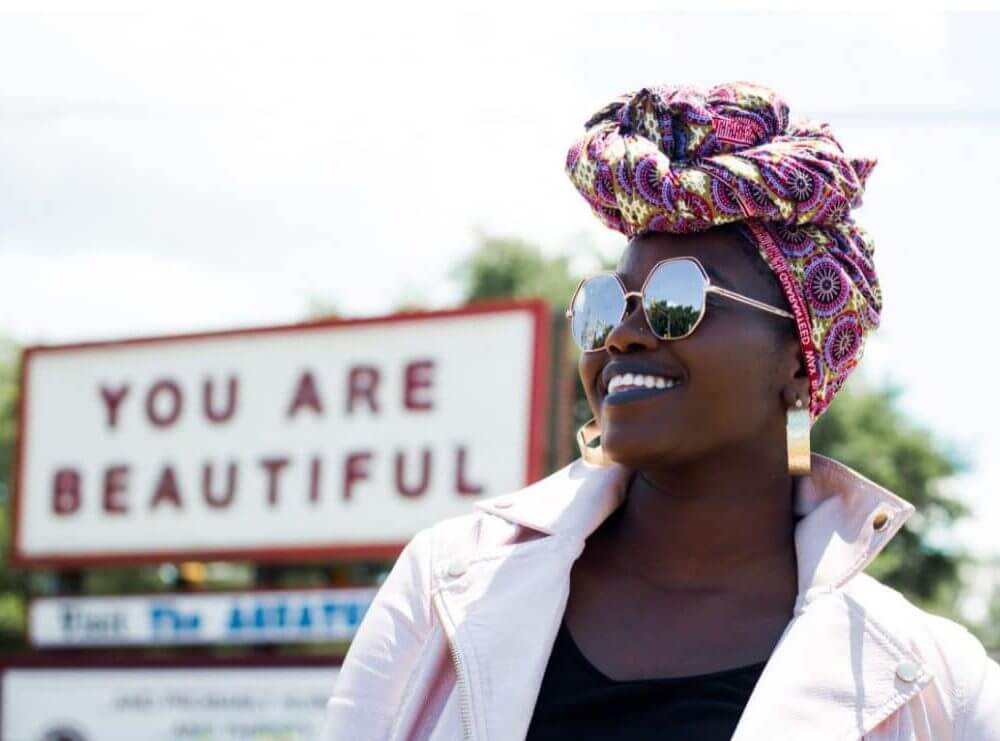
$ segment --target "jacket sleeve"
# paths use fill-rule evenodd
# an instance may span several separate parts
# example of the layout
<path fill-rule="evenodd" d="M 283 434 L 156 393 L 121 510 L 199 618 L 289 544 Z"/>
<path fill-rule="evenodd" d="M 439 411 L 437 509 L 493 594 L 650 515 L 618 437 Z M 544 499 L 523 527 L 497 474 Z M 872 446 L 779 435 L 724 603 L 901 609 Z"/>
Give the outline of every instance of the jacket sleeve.
<path fill-rule="evenodd" d="M 417 534 L 404 549 L 373 599 L 351 643 L 337 677 L 332 696 L 327 704 L 324 738 L 328 741 L 383 741 L 389 738 L 409 678 L 412 674 L 431 629 L 428 529 Z"/>
<path fill-rule="evenodd" d="M 965 711 L 962 716 L 962 725 L 958 738 L 964 741 L 1000 741 L 1000 665 L 983 654 L 981 662 L 982 669 L 978 672 L 979 679 L 970 689 L 965 705 Z"/>

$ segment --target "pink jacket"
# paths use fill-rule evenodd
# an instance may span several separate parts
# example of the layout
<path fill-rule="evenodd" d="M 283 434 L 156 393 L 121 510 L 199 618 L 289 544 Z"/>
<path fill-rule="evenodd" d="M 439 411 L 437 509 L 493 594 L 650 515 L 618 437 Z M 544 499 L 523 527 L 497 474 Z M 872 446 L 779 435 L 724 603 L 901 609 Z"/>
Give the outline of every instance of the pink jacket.
<path fill-rule="evenodd" d="M 596 467 L 577 460 L 556 473 L 517 492 L 476 502 L 475 512 L 447 520 L 419 532 L 405 548 L 368 611 L 346 657 L 327 708 L 327 739 L 339 741 L 516 741 L 525 737 L 552 645 L 566 605 L 571 567 L 585 546 L 585 539 L 623 501 L 629 472 L 620 466 Z M 986 656 L 983 646 L 964 627 L 916 608 L 898 593 L 862 572 L 915 510 L 911 504 L 835 461 L 813 454 L 811 476 L 797 481 L 796 510 L 805 516 L 795 527 L 799 591 L 794 613 L 764 669 L 735 732 L 734 740 L 1000 741 L 1000 666 Z"/>

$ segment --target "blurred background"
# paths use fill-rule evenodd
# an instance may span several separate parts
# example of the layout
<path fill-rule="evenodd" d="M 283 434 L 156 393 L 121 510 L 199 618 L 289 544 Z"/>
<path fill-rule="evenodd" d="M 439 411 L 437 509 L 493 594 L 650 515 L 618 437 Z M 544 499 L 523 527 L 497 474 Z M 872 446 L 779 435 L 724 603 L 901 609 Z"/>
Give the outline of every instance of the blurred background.
<path fill-rule="evenodd" d="M 1000 442 L 993 396 L 992 280 L 1000 261 L 987 221 L 998 186 L 1000 99 L 995 73 L 1000 14 L 984 11 L 802 14 L 785 10 L 681 12 L 658 3 L 472 4 L 174 4 L 6 2 L 0 6 L 0 478 L 4 545 L 0 563 L 0 640 L 13 668 L 169 665 L 179 657 L 208 666 L 318 666 L 343 653 L 350 637 L 189 645 L 31 646 L 26 632 L 30 598 L 372 587 L 392 563 L 391 551 L 258 562 L 245 558 L 39 565 L 9 563 L 22 348 L 360 318 L 413 311 L 458 309 L 476 302 L 541 299 L 551 323 L 522 348 L 545 356 L 532 377 L 545 388 L 533 474 L 545 474 L 574 456 L 571 434 L 588 415 L 560 318 L 579 277 L 614 262 L 625 243 L 593 218 L 562 172 L 566 148 L 591 113 L 617 94 L 658 82 L 714 83 L 739 78 L 771 85 L 790 103 L 792 115 L 826 120 L 849 153 L 879 158 L 856 218 L 873 236 L 885 303 L 882 328 L 869 344 L 862 366 L 814 430 L 813 449 L 842 461 L 916 505 L 917 512 L 869 571 L 924 608 L 963 622 L 995 652 L 1000 648 Z M 311 727 L 281 727 L 273 737 L 310 738 Z M 186 737 L 176 723 L 163 738 Z M 5 683 L 3 723 L 11 718 Z"/>

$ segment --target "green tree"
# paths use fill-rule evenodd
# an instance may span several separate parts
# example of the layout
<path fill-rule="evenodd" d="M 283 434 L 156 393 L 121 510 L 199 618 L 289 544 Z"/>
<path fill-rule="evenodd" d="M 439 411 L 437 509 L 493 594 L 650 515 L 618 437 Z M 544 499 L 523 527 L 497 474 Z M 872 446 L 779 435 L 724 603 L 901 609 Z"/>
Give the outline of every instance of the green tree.
<path fill-rule="evenodd" d="M 537 246 L 518 239 L 492 236 L 481 236 L 476 250 L 452 270 L 452 278 L 459 282 L 466 302 L 500 299 L 538 297 L 545 298 L 552 306 L 564 311 L 578 282 L 571 274 L 568 255 L 546 258 Z"/>
<path fill-rule="evenodd" d="M 987 613 L 986 617 L 977 633 L 986 646 L 994 649 L 991 653 L 994 659 L 1000 660 L 1000 583 L 995 577 L 987 601 Z M 994 557 L 990 562 L 982 563 L 981 567 L 988 570 L 993 575 L 1000 573 L 1000 558 Z"/>
<path fill-rule="evenodd" d="M 565 255 L 546 257 L 538 246 L 516 238 L 480 235 L 477 247 L 451 270 L 451 277 L 458 282 L 465 303 L 505 299 L 542 298 L 550 304 L 552 315 L 552 335 L 550 388 L 558 393 L 566 374 L 570 372 L 575 380 L 569 404 L 573 418 L 571 426 L 574 431 L 591 416 L 575 367 L 578 355 L 567 336 L 567 323 L 564 316 L 580 277 L 572 273 L 569 256 Z M 562 439 L 560 420 L 554 414 L 549 418 L 548 439 L 554 443 L 549 457 L 549 468 L 553 470 L 565 464 L 567 455 L 576 448 L 574 438 Z M 591 256 L 600 269 L 611 269 L 612 265 L 594 251 Z"/>
<path fill-rule="evenodd" d="M 571 427 L 574 431 L 591 417 L 583 387 L 574 369 L 578 355 L 568 338 L 565 314 L 581 276 L 573 273 L 569 255 L 545 256 L 537 245 L 515 238 L 480 235 L 476 249 L 452 270 L 452 277 L 459 282 L 465 303 L 515 298 L 544 298 L 552 308 L 553 340 L 552 388 L 556 388 L 569 372 L 575 380 L 570 409 L 559 413 L 572 415 Z M 587 256 L 597 269 L 610 270 L 614 265 L 592 249 Z M 565 463 L 564 456 L 554 455 L 550 457 L 551 469 Z M 550 426 L 550 440 L 555 440 L 560 426 L 557 419 Z M 572 453 L 576 444 L 572 436 L 563 446 L 557 445 Z"/>
<path fill-rule="evenodd" d="M 967 556 L 932 546 L 927 535 L 933 530 L 944 530 L 967 512 L 963 504 L 943 494 L 940 484 L 966 465 L 930 434 L 905 417 L 897 407 L 899 388 L 869 388 L 857 377 L 844 387 L 813 429 L 812 450 L 838 460 L 914 504 L 918 511 L 869 568 L 869 572 L 922 606 L 937 613 L 957 617 L 957 599 L 961 586 L 959 570 Z M 564 312 L 580 276 L 572 275 L 566 255 L 547 259 L 538 247 L 519 240 L 483 237 L 475 250 L 454 270 L 467 301 L 513 297 L 541 296 L 552 303 L 555 326 L 565 325 Z M 591 416 L 578 377 L 573 405 L 574 429 Z M 559 365 L 558 373 L 574 373 L 578 351 L 571 353 L 571 361 Z"/>
<path fill-rule="evenodd" d="M 13 343 L 0 339 L 0 501 L 7 502 L 12 472 L 18 380 L 17 366 L 19 355 L 18 349 Z"/>
<path fill-rule="evenodd" d="M 929 432 L 905 417 L 896 404 L 901 391 L 898 387 L 868 388 L 853 379 L 838 394 L 827 411 L 814 426 L 811 435 L 813 449 L 845 464 L 912 503 L 917 511 L 876 560 L 869 570 L 874 576 L 898 589 L 921 606 L 939 613 L 954 615 L 960 585 L 959 571 L 967 555 L 932 546 L 928 537 L 932 531 L 945 529 L 968 512 L 966 505 L 940 491 L 942 482 L 967 469 L 968 465 Z"/>
<path fill-rule="evenodd" d="M 14 442 L 16 430 L 16 408 L 18 397 L 18 376 L 19 350 L 12 342 L 0 340 L 0 648 L 23 645 L 25 620 L 25 579 L 22 572 L 10 568 L 8 561 L 11 514 L 11 486 L 13 482 L 14 452 Z"/>

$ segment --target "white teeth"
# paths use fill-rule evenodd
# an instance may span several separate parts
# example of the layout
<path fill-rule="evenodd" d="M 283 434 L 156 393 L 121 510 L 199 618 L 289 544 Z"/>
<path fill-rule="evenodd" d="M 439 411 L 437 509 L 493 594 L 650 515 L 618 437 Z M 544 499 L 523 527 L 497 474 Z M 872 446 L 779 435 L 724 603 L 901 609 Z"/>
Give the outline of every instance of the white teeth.
<path fill-rule="evenodd" d="M 659 376 L 644 374 L 635 374 L 627 373 L 613 376 L 608 385 L 608 393 L 613 393 L 622 389 L 637 388 L 646 388 L 669 389 L 677 385 L 675 380 Z"/>

